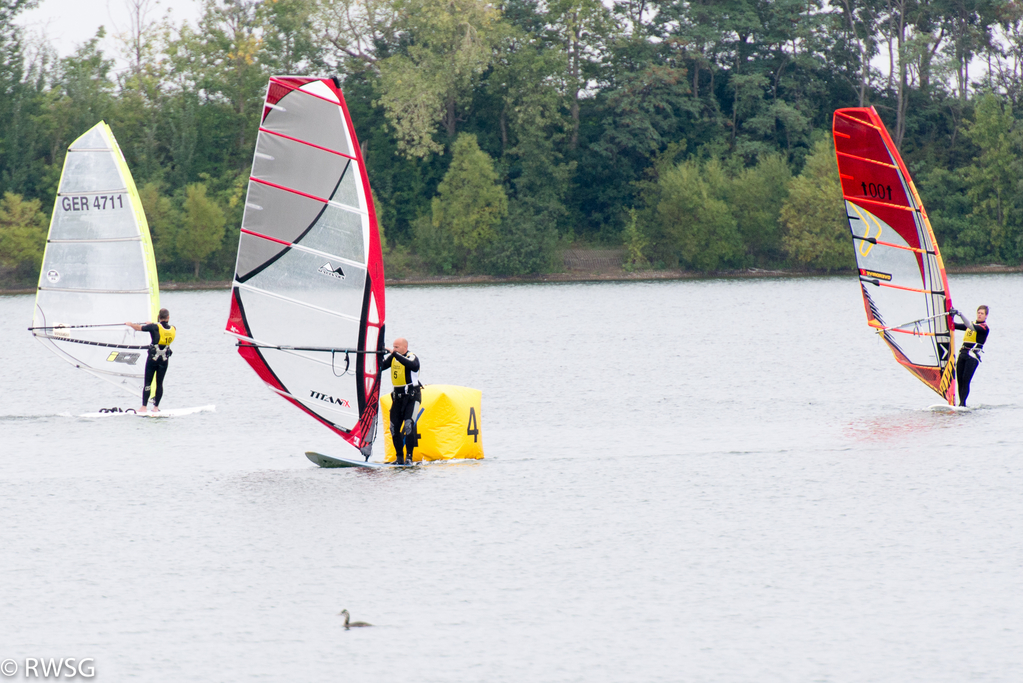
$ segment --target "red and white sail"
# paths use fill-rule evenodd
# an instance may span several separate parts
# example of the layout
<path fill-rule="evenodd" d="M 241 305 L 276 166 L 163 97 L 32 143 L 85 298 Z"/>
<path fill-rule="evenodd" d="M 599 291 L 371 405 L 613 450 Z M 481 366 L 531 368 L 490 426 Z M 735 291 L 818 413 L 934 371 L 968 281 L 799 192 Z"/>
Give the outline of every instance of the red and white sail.
<path fill-rule="evenodd" d="M 945 268 L 926 213 L 907 169 L 877 112 L 871 107 L 838 109 L 833 116 L 833 133 L 840 177 L 855 253 L 868 324 L 881 335 L 899 363 L 954 405 L 955 391 L 951 302 Z"/>
<path fill-rule="evenodd" d="M 269 83 L 249 181 L 238 252 L 227 331 L 238 338 L 239 352 L 271 389 L 331 429 L 368 457 L 375 436 L 380 384 L 377 351 L 382 350 L 385 317 L 384 274 L 380 242 L 372 196 L 362 154 L 338 81 L 300 77 L 272 77 Z"/>

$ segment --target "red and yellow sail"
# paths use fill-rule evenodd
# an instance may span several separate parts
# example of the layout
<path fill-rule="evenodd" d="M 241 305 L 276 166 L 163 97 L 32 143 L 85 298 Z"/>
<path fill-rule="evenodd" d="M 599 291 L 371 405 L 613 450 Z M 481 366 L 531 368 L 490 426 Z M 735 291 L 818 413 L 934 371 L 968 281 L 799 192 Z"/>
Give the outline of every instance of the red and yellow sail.
<path fill-rule="evenodd" d="M 855 253 L 868 324 L 880 334 L 893 353 L 897 361 L 951 404 L 955 402 L 954 359 L 954 330 L 950 313 L 951 303 L 945 268 L 925 210 L 907 169 L 885 127 L 874 108 L 842 108 L 834 113 L 833 132 L 839 172 Z"/>

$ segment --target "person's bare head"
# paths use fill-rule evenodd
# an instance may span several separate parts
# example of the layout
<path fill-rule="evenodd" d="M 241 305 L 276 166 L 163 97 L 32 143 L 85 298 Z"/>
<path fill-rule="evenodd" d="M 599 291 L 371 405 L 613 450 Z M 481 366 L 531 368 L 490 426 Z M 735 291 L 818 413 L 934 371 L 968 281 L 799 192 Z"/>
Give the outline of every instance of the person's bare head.
<path fill-rule="evenodd" d="M 159 310 L 158 318 L 158 322 L 169 321 L 169 312 L 167 308 L 163 308 Z"/>
<path fill-rule="evenodd" d="M 988 314 L 988 305 L 980 305 L 977 310 L 977 322 L 985 322 Z"/>
<path fill-rule="evenodd" d="M 393 343 L 393 350 L 402 355 L 406 355 L 408 351 L 408 341 L 404 338 L 396 338 Z"/>

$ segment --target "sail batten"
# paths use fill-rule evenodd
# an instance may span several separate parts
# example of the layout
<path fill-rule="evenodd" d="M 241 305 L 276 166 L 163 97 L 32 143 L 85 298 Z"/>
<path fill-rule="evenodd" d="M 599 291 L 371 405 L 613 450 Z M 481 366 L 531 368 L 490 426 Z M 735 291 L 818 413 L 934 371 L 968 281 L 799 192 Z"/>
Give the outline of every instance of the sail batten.
<path fill-rule="evenodd" d="M 52 244 L 90 243 L 102 243 L 119 242 L 142 241 L 141 237 L 115 237 L 117 238 L 93 239 L 55 239 L 47 240 L 47 243 Z"/>
<path fill-rule="evenodd" d="M 898 167 L 894 164 L 862 156 L 839 152 L 838 156 L 874 164 L 894 169 L 898 169 Z M 842 176 L 848 179 L 852 179 L 854 176 Z"/>
<path fill-rule="evenodd" d="M 925 210 L 905 164 L 873 107 L 837 110 L 833 119 L 833 136 L 839 173 L 868 325 L 881 336 L 899 363 L 949 402 L 954 404 L 954 364 L 952 356 L 954 330 L 949 312 L 951 305 L 945 268 Z"/>
<path fill-rule="evenodd" d="M 251 286 L 244 283 L 239 283 L 238 288 L 269 297 L 297 306 L 343 319 L 356 323 L 362 321 L 359 316 L 314 305 L 295 298 L 286 296 L 279 293 L 266 290 Z"/>
<path fill-rule="evenodd" d="M 326 252 L 319 249 L 312 248 L 304 245 L 299 242 L 290 242 L 282 240 L 246 229 L 241 231 L 245 234 L 264 239 L 280 244 L 301 252 L 326 258 L 334 259 L 339 263 L 361 269 L 365 268 L 365 263 L 334 253 Z"/>
<path fill-rule="evenodd" d="M 261 179 L 252 177 L 250 180 L 263 185 L 287 192 L 350 212 L 362 215 L 367 215 L 366 211 L 328 199 L 303 192 L 300 190 L 277 184 Z M 247 208 L 254 208 L 262 211 L 263 207 L 256 204 L 247 204 Z"/>
<path fill-rule="evenodd" d="M 357 158 L 348 154 L 304 140 L 293 137 L 280 132 L 274 131 L 262 127 L 258 129 L 260 132 L 286 139 L 311 147 L 325 151 L 354 161 Z"/>
<path fill-rule="evenodd" d="M 361 151 L 339 85 L 333 80 L 281 76 L 269 78 L 244 209 L 227 331 L 236 337 L 240 354 L 269 388 L 326 426 L 368 457 L 376 429 L 380 376 L 376 353 L 383 349 L 384 309 L 383 263 L 375 214 Z M 324 357 L 323 349 L 347 349 Z M 334 354 L 344 355 L 344 360 L 335 362 Z"/>

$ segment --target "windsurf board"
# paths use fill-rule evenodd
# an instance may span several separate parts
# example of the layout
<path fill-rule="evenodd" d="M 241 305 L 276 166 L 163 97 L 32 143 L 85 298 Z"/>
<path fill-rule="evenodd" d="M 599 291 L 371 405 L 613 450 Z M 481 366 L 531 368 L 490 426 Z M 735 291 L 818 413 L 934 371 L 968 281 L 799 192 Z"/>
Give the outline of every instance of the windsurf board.
<path fill-rule="evenodd" d="M 161 418 L 177 417 L 204 412 L 215 412 L 215 405 L 208 405 L 195 407 L 174 409 L 162 409 L 158 412 L 148 411 L 144 413 L 138 412 L 132 408 L 120 410 L 114 410 L 98 412 L 92 412 L 79 415 L 79 417 L 86 418 L 99 418 L 123 416 Z"/>
<path fill-rule="evenodd" d="M 973 408 L 966 406 L 955 406 L 944 403 L 938 403 L 930 406 L 926 409 L 932 412 L 946 412 L 950 413 L 971 412 Z"/>
<path fill-rule="evenodd" d="M 320 467 L 331 468 L 363 468 L 374 469 L 397 468 L 402 469 L 416 467 L 419 463 L 414 463 L 410 465 L 401 465 L 394 463 L 386 463 L 363 461 L 324 455 L 316 452 L 306 452 L 306 455 L 309 460 Z"/>

